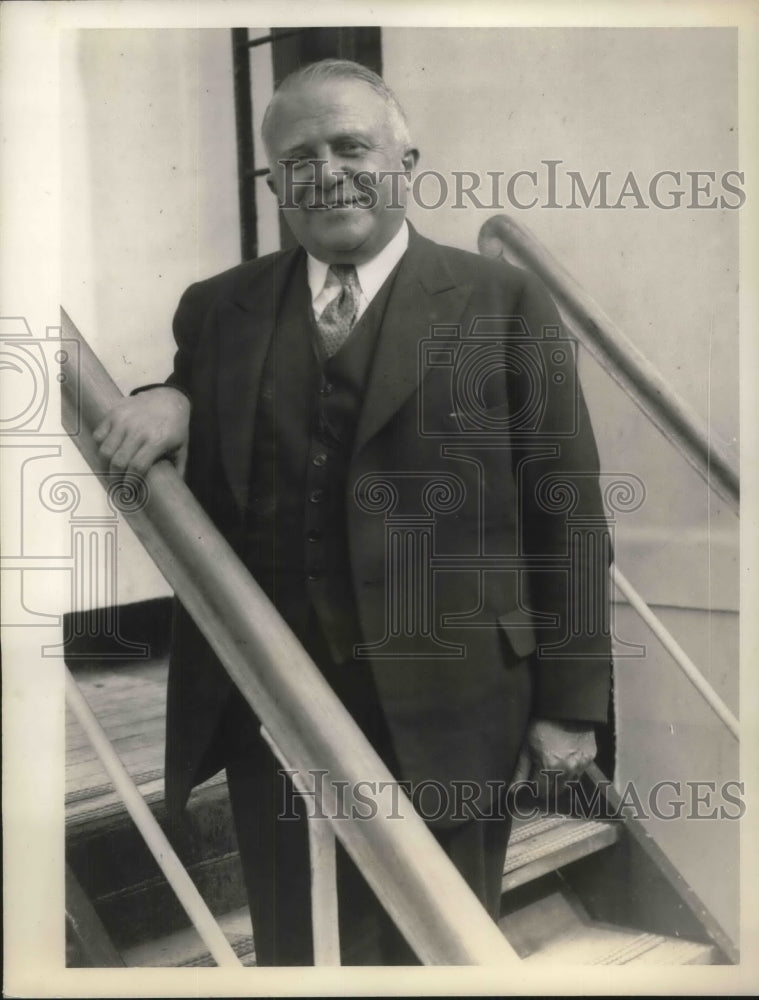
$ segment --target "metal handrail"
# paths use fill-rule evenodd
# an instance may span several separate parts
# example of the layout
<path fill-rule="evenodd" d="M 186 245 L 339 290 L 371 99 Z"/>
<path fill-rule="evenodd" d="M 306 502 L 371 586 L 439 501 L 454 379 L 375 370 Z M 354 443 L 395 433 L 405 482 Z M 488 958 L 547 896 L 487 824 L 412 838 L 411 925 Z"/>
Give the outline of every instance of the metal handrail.
<path fill-rule="evenodd" d="M 543 280 L 554 298 L 566 323 L 580 342 L 715 491 L 737 511 L 739 507 L 739 476 L 722 450 L 710 440 L 708 427 L 684 401 L 680 399 L 660 374 L 625 335 L 600 309 L 593 299 L 539 241 L 527 229 L 505 215 L 491 217 L 481 228 L 478 243 L 481 254 L 491 257 L 507 256 L 515 263 L 525 266 Z M 739 725 L 737 719 L 671 634 L 617 567 L 611 569 L 614 584 L 671 655 L 680 669 L 734 736 L 739 739 Z"/>
<path fill-rule="evenodd" d="M 191 879 L 111 744 L 83 695 L 70 671 L 66 668 L 65 678 L 67 703 L 98 755 L 107 773 L 144 840 L 199 935 L 220 967 L 243 966 Z"/>
<path fill-rule="evenodd" d="M 568 327 L 607 372 L 715 491 L 737 511 L 739 507 L 739 475 L 723 448 L 711 438 L 708 426 L 689 405 L 677 395 L 661 374 L 633 343 L 602 311 L 593 299 L 550 252 L 524 227 L 508 216 L 498 215 L 487 220 L 481 228 L 478 241 L 480 252 L 489 257 L 505 256 L 537 275 L 545 284 L 552 295 Z"/>
<path fill-rule="evenodd" d="M 739 725 L 738 720 L 683 649 L 619 569 L 614 564 L 611 569 L 612 580 L 617 589 L 622 593 L 633 609 L 653 633 L 672 657 L 690 682 L 707 702 L 715 713 L 728 729 L 735 739 L 739 739 Z"/>
<path fill-rule="evenodd" d="M 326 773 L 320 806 L 329 817 L 367 814 L 355 789 L 369 781 L 379 788 L 398 784 L 273 606 L 191 494 L 171 464 L 164 460 L 155 464 L 134 490 L 111 496 L 220 659 L 227 672 L 292 767 L 305 774 L 317 767 Z M 520 961 L 399 786 L 393 798 L 393 821 L 378 812 L 357 822 L 334 818 L 332 829 L 423 964 L 498 965 Z M 62 422 L 92 470 L 107 472 L 91 432 L 123 396 L 64 311 L 60 311 L 64 338 L 78 342 L 78 351 L 62 352 Z"/>

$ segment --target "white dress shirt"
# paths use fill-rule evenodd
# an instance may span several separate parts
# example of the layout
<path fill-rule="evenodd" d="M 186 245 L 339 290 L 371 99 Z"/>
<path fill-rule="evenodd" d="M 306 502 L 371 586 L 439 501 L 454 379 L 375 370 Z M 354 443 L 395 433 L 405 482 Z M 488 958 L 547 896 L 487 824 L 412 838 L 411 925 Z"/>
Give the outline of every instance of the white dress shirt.
<path fill-rule="evenodd" d="M 356 320 L 359 319 L 403 255 L 408 245 L 408 226 L 405 220 L 398 232 L 388 244 L 372 259 L 362 264 L 355 265 L 360 289 L 359 305 Z M 338 296 L 341 286 L 339 281 L 328 275 L 329 265 L 308 254 L 307 259 L 307 274 L 314 313 L 317 320 L 330 301 Z"/>

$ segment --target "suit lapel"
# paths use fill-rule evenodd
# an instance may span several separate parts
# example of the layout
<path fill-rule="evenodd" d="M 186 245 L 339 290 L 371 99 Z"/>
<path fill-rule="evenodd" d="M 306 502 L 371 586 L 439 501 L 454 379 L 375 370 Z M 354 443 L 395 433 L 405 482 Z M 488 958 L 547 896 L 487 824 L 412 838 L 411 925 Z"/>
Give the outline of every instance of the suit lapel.
<path fill-rule="evenodd" d="M 457 283 L 437 245 L 421 237 L 410 227 L 409 246 L 401 262 L 385 313 L 355 439 L 354 455 L 379 431 L 419 386 L 425 374 L 421 360 L 420 343 L 430 337 L 433 324 L 455 324 L 459 322 L 472 291 L 471 286 Z"/>
<path fill-rule="evenodd" d="M 354 454 L 378 432 L 419 386 L 425 373 L 420 360 L 420 343 L 430 337 L 432 324 L 457 324 L 472 292 L 471 286 L 458 284 L 438 246 L 418 235 L 410 226 L 409 246 L 399 268 L 384 316 L 355 439 Z M 218 312 L 219 358 L 218 405 L 222 463 L 235 498 L 242 511 L 248 506 L 254 427 L 262 371 L 275 326 L 282 294 L 297 265 L 305 260 L 303 252 L 298 250 L 275 256 L 242 293 L 220 301 Z"/>
<path fill-rule="evenodd" d="M 254 426 L 263 366 L 275 327 L 282 293 L 301 255 L 296 251 L 276 256 L 238 297 L 221 300 L 218 310 L 219 358 L 218 379 L 218 403 L 221 457 L 224 468 L 236 501 L 242 510 L 247 507 L 250 481 Z"/>

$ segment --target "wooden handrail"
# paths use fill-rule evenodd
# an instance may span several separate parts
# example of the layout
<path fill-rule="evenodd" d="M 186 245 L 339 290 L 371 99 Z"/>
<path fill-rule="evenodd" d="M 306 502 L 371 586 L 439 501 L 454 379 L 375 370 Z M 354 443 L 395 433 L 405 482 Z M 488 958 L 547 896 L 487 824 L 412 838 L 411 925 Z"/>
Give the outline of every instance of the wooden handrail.
<path fill-rule="evenodd" d="M 305 774 L 315 767 L 326 771 L 321 806 L 328 816 L 367 814 L 364 802 L 354 794 L 359 782 L 394 783 L 393 777 L 275 609 L 189 491 L 169 462 L 157 462 L 131 494 L 127 487 L 110 495 L 200 628 L 238 688 L 292 766 Z M 381 812 L 360 821 L 334 820 L 333 830 L 423 964 L 500 965 L 520 961 L 399 787 L 391 822 Z M 61 310 L 62 336 L 79 343 L 62 364 L 62 422 L 93 471 L 108 472 L 90 433 L 122 395 L 65 312 Z"/>
<path fill-rule="evenodd" d="M 632 342 L 602 311 L 594 300 L 544 246 L 524 227 L 508 216 L 500 215 L 491 218 L 481 226 L 478 243 L 481 254 L 491 257 L 505 256 L 539 276 L 551 293 L 565 321 L 577 338 L 624 390 L 649 419 L 675 446 L 691 465 L 734 510 L 739 509 L 739 475 L 724 450 L 711 439 L 708 426 L 685 401 L 680 398 L 657 370 Z"/>

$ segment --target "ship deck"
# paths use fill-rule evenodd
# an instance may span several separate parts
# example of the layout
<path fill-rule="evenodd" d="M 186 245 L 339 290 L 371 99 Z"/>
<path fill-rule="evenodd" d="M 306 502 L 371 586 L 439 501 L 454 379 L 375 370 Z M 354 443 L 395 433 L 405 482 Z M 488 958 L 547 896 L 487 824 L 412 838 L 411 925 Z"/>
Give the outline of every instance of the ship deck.
<path fill-rule="evenodd" d="M 151 803 L 162 800 L 164 792 L 164 757 L 167 661 L 104 662 L 96 667 L 75 667 L 74 675 L 81 690 L 122 762 L 141 793 Z M 66 710 L 65 805 L 67 826 L 77 825 L 95 817 L 123 811 L 123 807 L 100 760 L 73 714 Z M 223 782 L 223 774 L 209 780 L 208 785 Z"/>

